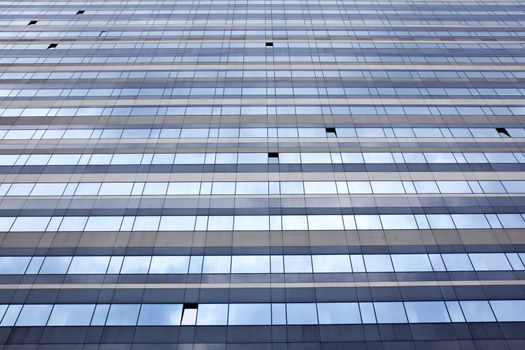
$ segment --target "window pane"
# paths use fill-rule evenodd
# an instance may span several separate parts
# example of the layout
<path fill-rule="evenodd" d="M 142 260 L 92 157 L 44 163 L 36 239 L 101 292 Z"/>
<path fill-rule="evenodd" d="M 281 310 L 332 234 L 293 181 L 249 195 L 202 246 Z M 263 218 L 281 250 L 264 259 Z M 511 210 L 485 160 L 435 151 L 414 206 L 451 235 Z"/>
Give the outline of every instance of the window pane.
<path fill-rule="evenodd" d="M 349 255 L 312 255 L 313 263 L 313 271 L 316 273 L 324 273 L 347 272 L 352 272 L 350 262 Z"/>
<path fill-rule="evenodd" d="M 229 316 L 228 325 L 271 325 L 271 308 L 270 304 L 260 304 L 230 304 L 229 311 Z"/>
<path fill-rule="evenodd" d="M 55 305 L 51 314 L 48 324 L 50 326 L 87 326 L 89 325 L 95 308 L 95 304 L 71 304 L 69 305 Z"/>
<path fill-rule="evenodd" d="M 525 321 L 525 300 L 497 300 L 495 301 L 490 301 L 490 305 L 491 305 L 497 320 L 500 322 L 506 322 Z"/>
<path fill-rule="evenodd" d="M 312 303 L 286 303 L 287 316 L 287 320 L 289 325 L 300 324 L 318 324 L 317 317 L 316 304 Z"/>
<path fill-rule="evenodd" d="M 356 303 L 318 303 L 317 305 L 319 317 L 319 324 L 353 324 L 360 323 L 361 319 L 358 304 Z"/>
<path fill-rule="evenodd" d="M 452 218 L 455 224 L 458 229 L 475 229 L 490 228 L 490 226 L 483 214 L 451 214 Z"/>
<path fill-rule="evenodd" d="M 203 273 L 223 273 L 227 274 L 230 273 L 230 261 L 231 257 L 227 256 L 205 256 L 204 259 L 203 269 Z"/>
<path fill-rule="evenodd" d="M 182 304 L 143 304 L 140 310 L 140 313 L 138 321 L 138 325 L 179 325 L 181 320 L 182 312 Z"/>
<path fill-rule="evenodd" d="M 432 271 L 431 265 L 427 255 L 425 254 L 393 254 L 391 256 L 395 272 L 411 272 L 428 271 Z"/>
<path fill-rule="evenodd" d="M 264 231 L 269 230 L 269 217 L 264 215 L 254 216 L 243 215 L 235 216 L 234 226 L 234 230 L 239 231 Z"/>
<path fill-rule="evenodd" d="M 282 224 L 283 230 L 306 230 L 308 229 L 306 216 L 298 215 L 283 215 L 282 218 Z"/>
<path fill-rule="evenodd" d="M 183 274 L 188 272 L 189 258 L 188 256 L 153 256 L 151 262 L 150 273 L 166 273 L 179 274 Z"/>
<path fill-rule="evenodd" d="M 450 322 L 447 310 L 445 306 L 444 302 L 438 301 L 426 301 L 422 302 L 404 302 L 405 307 L 408 317 L 409 323 L 431 323 Z"/>
<path fill-rule="evenodd" d="M 374 306 L 378 323 L 407 323 L 407 319 L 405 313 L 405 311 L 402 302 L 374 302 Z"/>
<path fill-rule="evenodd" d="M 473 253 L 468 255 L 476 271 L 501 270 L 511 270 L 511 267 L 507 259 L 504 254 L 492 253 Z"/>
<path fill-rule="evenodd" d="M 67 271 L 72 258 L 70 257 L 49 257 L 48 255 L 45 259 L 40 270 L 39 274 L 65 274 Z"/>
<path fill-rule="evenodd" d="M 381 229 L 382 229 L 381 223 L 378 215 L 355 215 L 356 224 L 358 229 L 362 230 Z"/>
<path fill-rule="evenodd" d="M 413 215 L 380 215 L 381 221 L 384 229 L 416 229 L 418 228 Z"/>
<path fill-rule="evenodd" d="M 250 256 L 232 256 L 232 273 L 270 273 L 270 261 L 269 256 L 252 255 Z"/>
<path fill-rule="evenodd" d="M 489 301 L 459 301 L 467 322 L 488 322 L 495 321 L 495 318 L 488 302 Z"/>
<path fill-rule="evenodd" d="M 25 232 L 23 231 L 32 232 L 36 232 L 45 231 L 46 228 L 50 220 L 50 217 L 18 217 L 11 228 L 10 232 Z"/>
<path fill-rule="evenodd" d="M 109 326 L 113 325 L 126 326 L 132 326 L 136 325 L 137 320 L 140 307 L 140 304 L 112 304 L 109 311 L 108 317 L 106 323 Z"/>
<path fill-rule="evenodd" d="M 284 257 L 285 271 L 287 273 L 311 273 L 312 271 L 311 261 L 311 257 L 307 255 L 289 255 Z"/>
<path fill-rule="evenodd" d="M 119 231 L 122 220 L 122 216 L 98 216 L 94 217 L 89 217 L 88 221 L 85 228 L 85 231 Z"/>
<path fill-rule="evenodd" d="M 467 254 L 442 254 L 443 261 L 448 271 L 472 271 L 473 269 Z"/>
<path fill-rule="evenodd" d="M 431 214 L 426 216 L 430 226 L 433 229 L 453 229 L 456 227 L 455 226 L 450 216 L 451 215 L 441 214 Z"/>
<path fill-rule="evenodd" d="M 91 256 L 89 257 L 74 257 L 69 268 L 68 273 L 71 274 L 105 274 L 110 260 L 110 256 L 103 256 L 99 257 L 95 256 Z"/>
<path fill-rule="evenodd" d="M 53 305 L 24 305 L 16 322 L 16 326 L 45 326 L 51 312 Z"/>
<path fill-rule="evenodd" d="M 195 216 L 162 216 L 159 228 L 159 231 L 193 231 L 195 226 Z"/>
<path fill-rule="evenodd" d="M 392 262 L 391 264 L 390 256 L 386 254 L 376 254 L 372 255 L 363 255 L 367 272 L 393 272 Z"/>
<path fill-rule="evenodd" d="M 147 256 L 128 256 L 124 258 L 124 259 L 121 271 L 122 274 L 144 274 L 148 273 L 150 261 L 151 257 Z"/>
<path fill-rule="evenodd" d="M 308 224 L 309 230 L 340 230 L 344 229 L 341 215 L 308 215 Z"/>
<path fill-rule="evenodd" d="M 0 274 L 23 274 L 25 271 L 31 259 L 30 257 L 0 257 Z"/>
<path fill-rule="evenodd" d="M 228 304 L 200 304 L 198 308 L 197 317 L 197 325 L 226 325 L 228 316 Z"/>

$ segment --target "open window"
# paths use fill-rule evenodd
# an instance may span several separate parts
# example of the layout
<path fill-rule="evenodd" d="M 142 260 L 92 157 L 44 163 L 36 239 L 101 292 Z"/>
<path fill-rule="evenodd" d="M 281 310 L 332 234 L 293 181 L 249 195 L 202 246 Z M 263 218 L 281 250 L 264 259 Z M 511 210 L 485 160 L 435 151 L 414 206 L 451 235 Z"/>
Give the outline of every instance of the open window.
<path fill-rule="evenodd" d="M 32 20 L 27 24 L 29 25 L 33 25 L 37 24 L 37 21 L 36 20 Z"/>
<path fill-rule="evenodd" d="M 268 47 L 273 47 L 273 42 L 266 42 L 265 46 Z"/>
<path fill-rule="evenodd" d="M 337 128 L 332 127 L 329 127 L 325 128 L 325 129 L 327 136 L 331 137 L 335 137 L 337 136 L 336 129 Z"/>
<path fill-rule="evenodd" d="M 496 131 L 499 133 L 497 134 L 508 136 L 506 137 L 511 137 L 507 129 L 502 127 L 498 128 L 496 128 Z"/>
<path fill-rule="evenodd" d="M 194 303 L 188 303 L 183 305 L 182 316 L 181 321 L 181 325 L 194 325 L 196 324 L 197 316 L 198 304 Z"/>
<path fill-rule="evenodd" d="M 85 11 L 83 10 L 78 10 L 76 14 L 76 15 L 80 15 L 84 14 Z"/>
<path fill-rule="evenodd" d="M 47 49 L 54 49 L 56 48 L 58 44 L 54 43 L 51 44 L 50 43 Z"/>

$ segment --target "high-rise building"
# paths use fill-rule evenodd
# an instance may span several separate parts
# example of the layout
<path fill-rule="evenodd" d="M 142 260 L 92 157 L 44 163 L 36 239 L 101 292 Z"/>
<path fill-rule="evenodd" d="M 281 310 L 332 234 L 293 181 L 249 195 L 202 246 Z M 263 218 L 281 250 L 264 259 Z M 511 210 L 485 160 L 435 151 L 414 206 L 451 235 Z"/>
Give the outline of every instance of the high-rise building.
<path fill-rule="evenodd" d="M 443 0 L 164 0 L 5 0 L 0 3 L 0 341 L 2 350 L 116 350 L 177 349 L 181 350 L 344 349 L 525 349 L 525 1 Z"/>

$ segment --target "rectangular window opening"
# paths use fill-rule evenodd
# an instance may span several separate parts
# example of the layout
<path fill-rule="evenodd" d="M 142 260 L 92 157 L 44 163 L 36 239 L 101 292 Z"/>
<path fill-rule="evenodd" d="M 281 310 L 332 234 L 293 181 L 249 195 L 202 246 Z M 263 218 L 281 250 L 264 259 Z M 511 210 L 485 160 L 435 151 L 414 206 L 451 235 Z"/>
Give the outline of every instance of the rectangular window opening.
<path fill-rule="evenodd" d="M 337 136 L 336 129 L 337 128 L 332 127 L 329 127 L 325 128 L 326 133 L 330 136 Z"/>
<path fill-rule="evenodd" d="M 266 42 L 266 47 L 273 47 L 273 42 Z"/>
<path fill-rule="evenodd" d="M 51 44 L 50 43 L 47 49 L 54 49 L 56 48 L 58 44 L 54 43 Z"/>
<path fill-rule="evenodd" d="M 277 152 L 269 152 L 268 154 L 268 158 L 277 158 L 279 157 L 279 153 Z"/>
<path fill-rule="evenodd" d="M 80 15 L 84 14 L 85 11 L 83 10 L 78 10 L 76 14 L 76 15 Z"/>
<path fill-rule="evenodd" d="M 196 324 L 197 316 L 198 304 L 194 303 L 188 303 L 183 305 L 183 310 L 182 314 L 181 325 L 194 325 Z"/>
<path fill-rule="evenodd" d="M 33 25 L 37 24 L 37 21 L 36 20 L 32 20 L 27 24 L 29 25 Z"/>

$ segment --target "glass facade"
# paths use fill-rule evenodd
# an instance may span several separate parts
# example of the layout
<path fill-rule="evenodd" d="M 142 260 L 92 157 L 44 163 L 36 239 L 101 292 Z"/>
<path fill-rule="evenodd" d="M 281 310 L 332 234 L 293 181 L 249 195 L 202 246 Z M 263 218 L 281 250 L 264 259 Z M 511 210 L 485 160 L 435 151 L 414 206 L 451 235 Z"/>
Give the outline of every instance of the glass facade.
<path fill-rule="evenodd" d="M 124 349 L 298 350 L 371 349 L 524 349 L 525 339 L 525 1 L 289 0 L 143 0 L 0 1 L 0 348 L 7 350 Z"/>

